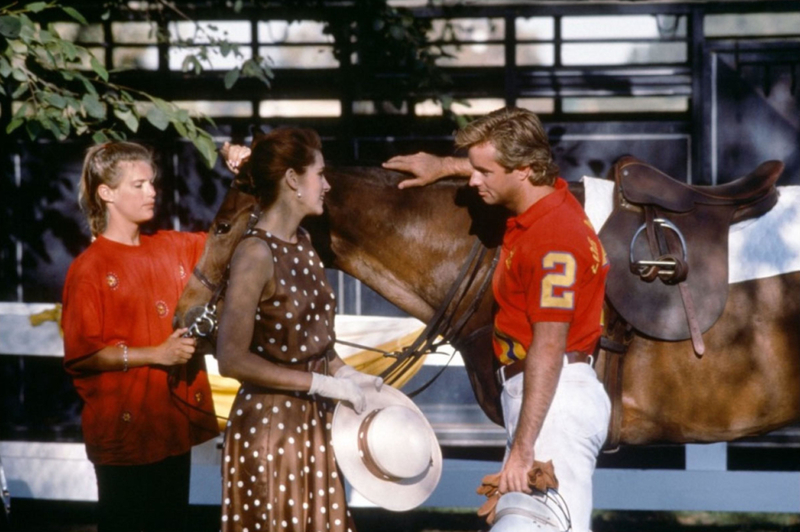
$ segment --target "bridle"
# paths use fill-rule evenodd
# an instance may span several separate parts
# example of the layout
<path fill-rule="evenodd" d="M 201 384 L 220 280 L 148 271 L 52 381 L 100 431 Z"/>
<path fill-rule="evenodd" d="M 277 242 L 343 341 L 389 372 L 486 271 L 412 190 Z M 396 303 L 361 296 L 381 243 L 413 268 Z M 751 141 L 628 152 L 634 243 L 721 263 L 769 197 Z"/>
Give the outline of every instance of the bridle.
<path fill-rule="evenodd" d="M 219 317 L 217 313 L 217 306 L 223 295 L 227 282 L 230 266 L 226 266 L 225 272 L 219 282 L 215 283 L 208 278 L 196 265 L 191 274 L 205 287 L 212 292 L 212 296 L 204 306 L 202 311 L 189 326 L 184 336 L 206 338 L 213 337 L 218 327 Z M 257 201 L 252 206 L 247 225 L 243 231 L 242 236 L 250 232 L 258 221 L 260 213 L 260 207 Z M 231 229 L 231 222 L 221 222 L 216 224 L 215 235 L 227 234 Z M 251 196 L 253 195 L 235 188 L 239 193 Z"/>
<path fill-rule="evenodd" d="M 340 340 L 336 343 L 382 353 L 385 357 L 395 358 L 394 362 L 379 375 L 390 384 L 399 377 L 398 370 L 409 366 L 424 355 L 436 352 L 442 345 L 450 343 L 458 337 L 466 324 L 478 310 L 491 281 L 499 256 L 499 248 L 496 249 L 489 268 L 481 280 L 477 292 L 473 298 L 465 300 L 469 290 L 476 282 L 483 262 L 489 251 L 477 237 L 471 250 L 458 275 L 450 287 L 445 297 L 426 326 L 413 343 L 398 351 L 390 352 Z M 446 363 L 426 384 L 406 395 L 413 397 L 428 388 L 447 368 Z M 459 316 L 459 310 L 465 305 L 467 306 Z"/>

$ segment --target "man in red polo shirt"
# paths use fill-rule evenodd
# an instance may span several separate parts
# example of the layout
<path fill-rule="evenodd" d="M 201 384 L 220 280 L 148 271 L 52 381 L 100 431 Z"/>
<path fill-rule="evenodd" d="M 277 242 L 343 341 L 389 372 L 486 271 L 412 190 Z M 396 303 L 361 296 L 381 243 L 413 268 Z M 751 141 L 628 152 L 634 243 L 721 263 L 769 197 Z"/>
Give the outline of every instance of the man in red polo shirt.
<path fill-rule="evenodd" d="M 503 365 L 497 375 L 503 386 L 502 400 L 508 443 L 499 485 L 499 492 L 530 492 L 527 474 L 535 459 L 553 462 L 561 493 L 571 513 L 573 531 L 586 531 L 591 527 L 592 479 L 597 456 L 606 437 L 611 403 L 592 367 L 592 356 L 601 332 L 604 286 L 609 267 L 605 252 L 582 207 L 570 193 L 554 162 L 545 130 L 534 112 L 504 107 L 462 128 L 456 135 L 456 146 L 468 149 L 468 159 L 438 158 L 425 154 L 396 158 L 386 163 L 385 167 L 414 172 L 418 178 L 401 183 L 402 187 L 429 183 L 447 175 L 469 176 L 469 185 L 476 188 L 484 203 L 503 206 L 510 211 L 498 265 L 493 276 L 493 289 L 498 308 L 494 320 L 494 353 Z"/>

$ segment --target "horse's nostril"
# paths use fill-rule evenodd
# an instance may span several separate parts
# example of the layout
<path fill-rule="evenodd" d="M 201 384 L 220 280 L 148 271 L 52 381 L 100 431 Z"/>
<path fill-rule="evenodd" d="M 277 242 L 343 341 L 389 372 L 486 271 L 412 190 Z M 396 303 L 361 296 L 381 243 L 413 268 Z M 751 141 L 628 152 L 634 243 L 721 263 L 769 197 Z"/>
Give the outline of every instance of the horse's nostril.
<path fill-rule="evenodd" d="M 231 224 L 229 223 L 218 223 L 215 230 L 215 234 L 218 235 L 227 234 L 231 229 Z"/>

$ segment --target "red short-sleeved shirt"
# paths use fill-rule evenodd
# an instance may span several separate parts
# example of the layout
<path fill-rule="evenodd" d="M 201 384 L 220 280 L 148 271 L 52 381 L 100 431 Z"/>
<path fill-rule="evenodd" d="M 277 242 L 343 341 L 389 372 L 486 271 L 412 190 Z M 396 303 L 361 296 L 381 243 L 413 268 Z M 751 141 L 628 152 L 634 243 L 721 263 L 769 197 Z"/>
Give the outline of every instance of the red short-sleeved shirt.
<path fill-rule="evenodd" d="M 555 185 L 555 191 L 541 199 L 523 213 L 508 220 L 498 265 L 493 276 L 493 290 L 498 306 L 495 318 L 494 351 L 501 363 L 507 364 L 524 358 L 532 341 L 534 322 L 570 322 L 566 350 L 592 353 L 601 333 L 604 287 L 609 265 L 604 249 L 580 204 L 569 192 L 566 181 L 559 178 Z"/>
<path fill-rule="evenodd" d="M 71 364 L 108 346 L 124 345 L 135 347 L 160 345 L 173 332 L 172 317 L 178 300 L 205 243 L 205 234 L 167 231 L 140 237 L 140 246 L 129 246 L 99 237 L 72 264 L 68 272 L 63 294 L 62 326 L 64 331 L 65 367 L 72 375 L 76 389 L 84 402 L 82 417 L 83 434 L 89 459 L 97 465 L 131 465 L 151 463 L 186 452 L 194 445 L 218 435 L 218 430 L 208 379 L 201 356 L 194 358 L 188 365 L 174 369 L 172 380 L 168 368 L 153 366 L 141 366 L 124 371 L 82 372 L 71 369 Z"/>

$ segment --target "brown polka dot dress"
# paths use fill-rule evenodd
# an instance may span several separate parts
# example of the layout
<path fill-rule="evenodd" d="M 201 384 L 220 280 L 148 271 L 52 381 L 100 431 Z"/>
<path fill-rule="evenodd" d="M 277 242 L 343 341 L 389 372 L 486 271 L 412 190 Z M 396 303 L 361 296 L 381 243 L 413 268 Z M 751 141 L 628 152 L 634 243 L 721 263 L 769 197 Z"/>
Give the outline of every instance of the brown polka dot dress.
<path fill-rule="evenodd" d="M 222 468 L 223 479 L 222 532 L 284 531 L 343 532 L 355 530 L 346 502 L 346 493 L 334 459 L 330 434 L 333 402 L 300 392 L 288 392 L 263 388 L 244 382 L 233 405 L 226 432 Z M 329 353 L 333 353 L 334 294 L 326 282 L 324 269 L 305 232 L 299 232 L 297 245 L 286 242 L 256 228 L 248 236 L 260 238 L 270 246 L 275 264 L 276 291 L 272 298 L 260 302 L 256 315 L 251 351 L 275 363 L 305 371 L 326 372 Z"/>

